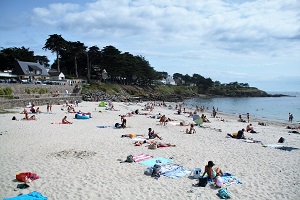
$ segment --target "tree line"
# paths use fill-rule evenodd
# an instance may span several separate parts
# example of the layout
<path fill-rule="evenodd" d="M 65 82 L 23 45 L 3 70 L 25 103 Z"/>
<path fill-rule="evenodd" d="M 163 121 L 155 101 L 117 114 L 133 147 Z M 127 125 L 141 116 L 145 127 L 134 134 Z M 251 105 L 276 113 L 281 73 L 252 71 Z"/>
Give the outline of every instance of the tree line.
<path fill-rule="evenodd" d="M 28 48 L 22 47 L 1 48 L 0 53 L 0 71 L 13 70 L 15 59 L 30 62 L 39 62 L 46 67 L 62 72 L 68 77 L 73 78 L 81 78 L 86 77 L 88 82 L 92 80 L 98 80 L 103 81 L 103 78 L 110 83 L 119 83 L 127 85 L 151 85 L 156 83 L 160 80 L 165 79 L 170 75 L 166 72 L 162 72 L 156 71 L 144 57 L 140 55 L 133 55 L 128 52 L 122 52 L 113 46 L 107 46 L 102 49 L 95 45 L 90 47 L 79 41 L 66 41 L 61 35 L 53 34 L 47 39 L 42 49 L 56 54 L 56 58 L 51 66 L 47 57 L 43 55 L 34 55 L 34 52 Z M 218 81 L 214 81 L 210 78 L 205 78 L 199 74 L 185 75 L 178 73 L 173 74 L 173 78 L 178 85 L 195 86 L 199 88 L 199 92 L 212 91 L 220 90 L 225 91 L 229 88 L 247 88 L 250 86 L 246 83 L 241 83 L 233 82 L 229 84 L 222 84 Z M 103 76 L 104 69 L 107 73 L 107 77 Z"/>

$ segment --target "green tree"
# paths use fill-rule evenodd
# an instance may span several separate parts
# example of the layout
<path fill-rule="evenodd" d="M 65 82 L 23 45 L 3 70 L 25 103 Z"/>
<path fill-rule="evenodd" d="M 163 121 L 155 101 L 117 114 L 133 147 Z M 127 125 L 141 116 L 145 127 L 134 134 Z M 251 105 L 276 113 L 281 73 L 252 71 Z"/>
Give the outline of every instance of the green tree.
<path fill-rule="evenodd" d="M 116 81 L 118 76 L 119 76 L 119 67 L 121 66 L 117 65 L 120 63 L 118 61 L 120 58 L 121 51 L 120 51 L 116 48 L 112 46 L 105 46 L 101 51 L 102 58 L 101 63 L 101 67 L 102 65 L 104 70 L 105 68 L 107 72 L 110 80 L 113 82 L 115 82 Z"/>
<path fill-rule="evenodd" d="M 66 41 L 62 36 L 57 34 L 52 34 L 54 35 L 49 35 L 49 38 L 47 39 L 45 44 L 43 48 L 45 50 L 51 50 L 52 53 L 56 53 L 57 68 L 58 69 L 56 70 L 60 72 L 60 64 L 59 60 L 61 51 L 65 49 L 66 43 Z"/>
<path fill-rule="evenodd" d="M 86 46 L 83 45 L 85 44 L 78 41 L 76 42 L 72 42 L 68 41 L 66 47 L 67 45 L 67 50 L 70 56 L 71 55 L 73 57 L 75 73 L 75 77 L 78 78 L 78 58 L 82 58 L 85 57 L 86 53 Z"/>
<path fill-rule="evenodd" d="M 95 78 L 100 79 L 101 79 L 101 52 L 98 46 L 93 46 L 91 48 L 90 46 L 87 52 L 87 67 L 88 71 L 87 76 L 88 83 L 90 83 L 91 75 L 93 74 Z"/>
<path fill-rule="evenodd" d="M 25 48 L 23 45 L 21 48 L 16 47 L 8 48 L 2 48 L 0 52 L 0 70 L 13 70 L 15 66 L 15 59 L 16 59 L 28 62 L 35 62 L 36 60 L 35 61 L 34 51 L 30 51 L 29 48 Z"/>

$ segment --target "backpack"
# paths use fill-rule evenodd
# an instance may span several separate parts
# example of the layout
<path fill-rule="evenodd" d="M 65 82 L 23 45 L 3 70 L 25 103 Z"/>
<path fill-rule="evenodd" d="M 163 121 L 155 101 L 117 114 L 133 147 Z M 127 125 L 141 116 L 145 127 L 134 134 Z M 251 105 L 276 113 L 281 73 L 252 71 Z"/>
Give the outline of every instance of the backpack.
<path fill-rule="evenodd" d="M 200 187 L 205 187 L 206 186 L 208 182 L 208 178 L 206 177 L 200 177 L 199 179 L 199 183 L 197 185 Z"/>
<path fill-rule="evenodd" d="M 13 116 L 12 120 L 16 120 L 16 118 L 17 117 Z"/>
<path fill-rule="evenodd" d="M 230 198 L 230 194 L 227 189 L 227 188 L 224 187 L 218 190 L 218 194 L 221 199 L 226 199 Z"/>
<path fill-rule="evenodd" d="M 130 163 L 134 162 L 133 156 L 131 155 L 127 156 L 127 159 L 124 161 Z"/>
<path fill-rule="evenodd" d="M 119 123 L 115 123 L 115 128 L 119 128 L 121 125 Z"/>
<path fill-rule="evenodd" d="M 278 140 L 278 143 L 283 143 L 285 139 L 282 137 Z"/>
<path fill-rule="evenodd" d="M 156 164 L 153 166 L 152 176 L 154 177 L 159 176 L 161 168 L 161 166 Z"/>
<path fill-rule="evenodd" d="M 153 168 L 152 167 L 148 167 L 144 172 L 145 175 L 149 175 L 149 176 L 153 174 Z"/>

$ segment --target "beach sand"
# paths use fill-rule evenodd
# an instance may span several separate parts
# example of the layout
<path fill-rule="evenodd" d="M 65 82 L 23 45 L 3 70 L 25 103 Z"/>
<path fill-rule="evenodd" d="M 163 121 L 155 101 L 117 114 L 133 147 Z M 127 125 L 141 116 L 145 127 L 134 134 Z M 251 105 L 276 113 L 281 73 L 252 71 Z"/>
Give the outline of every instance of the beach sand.
<path fill-rule="evenodd" d="M 33 191 L 37 191 L 52 200 L 83 199 L 95 200 L 100 199 L 194 199 L 220 199 L 217 195 L 219 189 L 210 184 L 205 187 L 194 187 L 193 184 L 197 183 L 197 179 L 193 179 L 189 174 L 180 178 L 170 178 L 162 176 L 157 180 L 150 176 L 143 175 L 147 167 L 138 163 L 120 163 L 118 159 L 125 160 L 128 155 L 134 155 L 145 153 L 157 157 L 172 158 L 173 162 L 183 166 L 187 169 L 201 168 L 203 172 L 205 166 L 210 159 L 224 171 L 232 174 L 242 181 L 242 185 L 233 183 L 227 187 L 232 199 L 299 199 L 300 193 L 300 186 L 299 165 L 300 161 L 299 150 L 286 151 L 270 147 L 265 147 L 260 143 L 249 143 L 239 140 L 226 137 L 227 133 L 235 132 L 246 127 L 247 123 L 237 122 L 237 118 L 226 115 L 218 116 L 224 118 L 225 122 L 211 116 L 211 112 L 204 112 L 212 123 L 204 123 L 205 128 L 196 126 L 196 134 L 185 134 L 186 127 L 173 125 L 175 123 L 169 123 L 165 126 L 160 125 L 157 119 L 149 118 L 149 115 L 135 115 L 126 118 L 128 127 L 124 129 L 113 129 L 115 122 L 121 123 L 119 116 L 138 109 L 145 114 L 150 111 L 142 111 L 145 103 L 133 103 L 129 104 L 114 102 L 114 107 L 119 111 L 110 111 L 98 106 L 98 102 L 82 102 L 74 109 L 92 113 L 92 118 L 87 120 L 74 119 L 74 115 L 61 110 L 62 105 L 52 105 L 53 114 L 38 114 L 36 121 L 19 120 L 25 116 L 19 113 L 25 108 L 17 108 L 10 110 L 18 113 L 0 114 L 0 150 L 1 154 L 0 163 L 2 174 L 0 178 L 0 198 L 14 197 L 21 193 L 25 194 Z M 250 137 L 265 144 L 276 144 L 280 136 L 285 138 L 284 146 L 300 148 L 300 134 L 289 133 L 284 124 L 270 123 L 266 126 L 259 126 L 257 122 L 250 120 L 258 134 L 245 133 L 246 137 Z M 170 142 L 177 147 L 159 148 L 154 150 L 148 149 L 145 145 L 137 146 L 133 145 L 134 140 L 129 138 L 121 138 L 122 134 L 134 133 L 147 135 L 147 131 L 150 126 L 163 138 L 162 142 Z M 19 183 L 15 179 L 15 174 L 28 171 L 38 173 L 40 178 L 29 183 L 30 187 L 26 189 L 15 189 Z M 177 115 L 176 110 L 156 106 L 152 112 L 153 115 L 160 113 L 178 121 L 192 122 L 192 118 L 187 116 L 187 114 Z M 67 125 L 50 123 L 59 122 L 66 115 L 73 124 Z M 46 105 L 39 105 L 42 111 L 46 111 Z M 109 126 L 103 129 L 96 126 Z M 16 116 L 17 120 L 12 120 L 12 116 Z"/>

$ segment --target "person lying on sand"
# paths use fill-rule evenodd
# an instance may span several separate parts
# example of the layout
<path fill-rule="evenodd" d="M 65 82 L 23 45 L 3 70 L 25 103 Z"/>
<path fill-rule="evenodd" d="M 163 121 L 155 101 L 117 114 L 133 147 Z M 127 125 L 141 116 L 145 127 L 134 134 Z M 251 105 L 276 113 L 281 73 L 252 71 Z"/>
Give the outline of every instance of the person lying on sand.
<path fill-rule="evenodd" d="M 145 136 L 141 134 L 137 134 L 131 133 L 129 134 L 124 134 L 120 136 L 123 137 L 128 137 L 133 138 L 139 136 Z"/>
<path fill-rule="evenodd" d="M 134 142 L 135 146 L 140 146 L 144 144 L 148 144 L 149 147 L 150 144 L 155 145 L 156 145 L 157 148 L 162 147 L 175 147 L 176 145 L 169 143 L 165 143 L 159 142 L 152 140 L 146 140 L 148 139 L 141 141 L 136 141 Z"/>
<path fill-rule="evenodd" d="M 239 130 L 236 135 L 235 133 L 233 134 L 231 134 L 227 133 L 227 135 L 233 138 L 240 139 L 246 139 L 245 135 L 244 137 L 244 131 L 246 130 L 243 129 L 241 130 Z"/>

